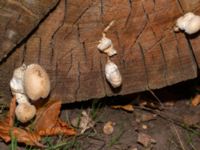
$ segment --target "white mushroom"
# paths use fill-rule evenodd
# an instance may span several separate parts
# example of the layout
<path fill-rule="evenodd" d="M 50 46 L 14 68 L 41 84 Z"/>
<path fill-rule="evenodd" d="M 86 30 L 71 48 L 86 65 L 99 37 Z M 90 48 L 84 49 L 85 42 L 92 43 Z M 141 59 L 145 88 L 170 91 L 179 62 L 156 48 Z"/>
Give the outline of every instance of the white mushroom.
<path fill-rule="evenodd" d="M 17 118 L 20 122 L 25 123 L 29 121 L 34 118 L 35 114 L 36 114 L 36 110 L 35 106 L 28 103 L 22 103 L 18 104 L 15 110 L 15 113 Z"/>
<path fill-rule="evenodd" d="M 102 38 L 99 42 L 100 42 L 97 46 L 97 48 L 101 51 L 105 53 L 109 56 L 113 56 L 113 55 L 117 54 L 117 52 L 113 47 L 112 41 L 108 38 L 106 37 L 105 33 L 103 33 L 103 37 Z"/>
<path fill-rule="evenodd" d="M 191 12 L 186 13 L 183 17 L 182 15 L 181 17 L 177 19 L 176 24 L 176 26 L 174 28 L 175 31 L 183 30 L 184 31 L 188 34 L 193 34 L 199 31 L 200 29 L 200 16 L 196 15 Z"/>
<path fill-rule="evenodd" d="M 36 64 L 32 64 L 28 66 L 27 67 L 27 68 L 24 75 L 24 85 L 25 91 L 27 95 L 30 99 L 34 101 L 39 99 L 41 98 L 45 98 L 49 95 L 50 89 L 50 82 L 48 74 L 46 72 L 40 65 Z"/>
<path fill-rule="evenodd" d="M 23 84 L 24 80 L 24 74 L 26 67 L 26 66 L 24 63 L 23 65 L 19 67 L 14 70 L 13 76 L 10 82 L 10 87 L 13 95 L 15 95 L 15 93 L 24 93 L 24 88 Z"/>
<path fill-rule="evenodd" d="M 108 60 L 105 66 L 105 72 L 106 78 L 111 85 L 115 88 L 119 87 L 120 85 L 121 87 L 122 82 L 122 78 L 118 68 L 117 65 L 112 62 L 113 61 Z"/>
<path fill-rule="evenodd" d="M 36 113 L 36 109 L 34 105 L 31 105 L 31 104 L 28 99 L 29 98 L 33 100 L 36 100 L 40 98 L 40 97 L 44 98 L 48 96 L 50 89 L 50 83 L 49 78 L 46 72 L 42 67 L 37 64 L 33 64 L 26 67 L 27 66 L 23 64 L 21 67 L 15 69 L 13 75 L 13 76 L 10 82 L 10 87 L 13 95 L 16 96 L 16 100 L 18 104 L 16 108 L 15 114 L 16 114 L 18 120 L 24 123 L 30 120 L 34 117 Z"/>

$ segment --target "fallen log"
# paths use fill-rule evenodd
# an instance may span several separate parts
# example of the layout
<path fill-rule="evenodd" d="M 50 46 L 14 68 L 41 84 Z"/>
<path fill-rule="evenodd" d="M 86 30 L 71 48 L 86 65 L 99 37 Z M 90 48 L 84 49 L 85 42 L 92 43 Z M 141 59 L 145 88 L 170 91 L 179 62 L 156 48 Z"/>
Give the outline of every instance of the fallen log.
<path fill-rule="evenodd" d="M 44 67 L 50 75 L 52 87 L 50 98 L 60 99 L 65 103 L 80 101 L 108 96 L 129 94 L 147 90 L 157 89 L 191 79 L 196 78 L 200 62 L 200 46 L 197 45 L 200 43 L 200 37 L 198 33 L 191 36 L 185 35 L 183 32 L 175 33 L 173 29 L 176 19 L 186 12 L 190 11 L 200 15 L 200 0 L 193 0 L 189 1 L 185 0 L 138 0 L 134 1 L 108 0 L 104 1 L 94 0 L 60 0 L 58 6 L 41 22 L 39 26 L 23 44 L 13 50 L 15 51 L 0 65 L 0 90 L 6 96 L 10 95 L 9 86 L 9 80 L 11 79 L 13 70 L 22 64 L 38 63 Z M 105 79 L 104 67 L 107 59 L 106 55 L 99 52 L 97 48 L 98 42 L 101 39 L 103 30 L 114 19 L 115 23 L 106 34 L 111 39 L 118 54 L 111 58 L 117 64 L 122 75 L 123 83 L 121 88 L 113 89 Z"/>

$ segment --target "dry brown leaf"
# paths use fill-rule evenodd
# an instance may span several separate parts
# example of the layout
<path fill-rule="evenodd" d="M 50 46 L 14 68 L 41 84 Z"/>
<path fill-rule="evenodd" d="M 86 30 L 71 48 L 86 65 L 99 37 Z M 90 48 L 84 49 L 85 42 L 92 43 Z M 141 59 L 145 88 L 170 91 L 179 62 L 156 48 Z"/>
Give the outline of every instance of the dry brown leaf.
<path fill-rule="evenodd" d="M 13 98 L 10 104 L 10 109 L 6 118 L 2 121 L 0 121 L 0 137 L 6 142 L 12 141 L 11 140 L 11 135 L 12 135 L 16 138 L 18 142 L 26 144 L 40 147 L 44 147 L 45 146 L 38 142 L 41 140 L 41 136 L 45 136 L 61 134 L 70 135 L 75 135 L 76 131 L 68 126 L 67 124 L 59 119 L 59 115 L 61 106 L 61 101 L 51 101 L 41 108 L 39 110 L 37 113 L 36 119 L 34 123 L 35 127 L 32 132 L 29 130 L 22 129 L 17 127 L 13 127 L 15 116 L 16 100 L 17 99 Z"/>
<path fill-rule="evenodd" d="M 129 104 L 125 105 L 115 105 L 111 107 L 114 109 L 122 109 L 126 111 L 133 112 L 134 110 L 134 109 L 133 105 Z"/>
<path fill-rule="evenodd" d="M 49 101 L 45 106 L 39 109 L 36 115 L 36 118 L 34 122 L 34 129 L 39 135 L 43 136 L 47 136 L 60 134 L 71 135 L 75 135 L 76 133 L 76 131 L 68 126 L 67 124 L 59 119 L 60 110 L 61 106 L 61 101 Z"/>
<path fill-rule="evenodd" d="M 44 130 L 48 128 L 53 128 L 56 124 L 59 116 L 61 105 L 61 101 L 49 101 L 47 104 L 37 110 L 36 117 L 36 118 L 33 124 L 34 124 L 34 127 L 35 131 Z"/>
<path fill-rule="evenodd" d="M 196 95 L 192 100 L 191 104 L 193 105 L 191 106 L 197 106 L 200 102 L 200 95 Z"/>
<path fill-rule="evenodd" d="M 82 110 L 81 115 L 80 119 L 79 117 L 74 118 L 71 120 L 71 124 L 75 127 L 77 127 L 81 129 L 80 133 L 82 134 L 87 130 L 91 128 L 94 129 L 95 123 L 92 119 L 90 115 L 85 111 L 83 111 Z"/>
<path fill-rule="evenodd" d="M 12 141 L 11 140 L 11 134 L 16 138 L 18 142 L 23 143 L 30 145 L 35 145 L 40 147 L 44 147 L 45 146 L 38 142 L 42 139 L 41 138 L 38 134 L 34 133 L 32 133 L 23 129 L 15 127 L 13 127 L 15 116 L 16 101 L 15 96 L 11 101 L 10 105 L 10 109 L 6 118 L 2 121 L 0 121 L 0 137 L 6 142 Z"/>
<path fill-rule="evenodd" d="M 68 126 L 66 123 L 60 120 L 58 120 L 56 124 L 53 128 L 48 128 L 45 130 L 39 130 L 38 133 L 39 135 L 44 136 L 51 136 L 60 134 L 69 135 L 75 135 L 76 133 L 76 131 Z"/>
<path fill-rule="evenodd" d="M 152 145 L 150 144 L 155 144 L 156 142 L 152 137 L 148 135 L 143 133 L 139 133 L 138 136 L 137 142 L 141 144 L 145 147 L 149 147 Z"/>

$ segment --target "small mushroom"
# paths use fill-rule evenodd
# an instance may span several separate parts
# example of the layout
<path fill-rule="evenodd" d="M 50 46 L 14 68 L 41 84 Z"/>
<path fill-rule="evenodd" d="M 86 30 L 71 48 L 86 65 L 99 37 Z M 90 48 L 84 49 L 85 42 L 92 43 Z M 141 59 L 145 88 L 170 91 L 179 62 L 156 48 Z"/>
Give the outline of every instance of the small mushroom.
<path fill-rule="evenodd" d="M 200 29 L 200 16 L 196 15 L 193 13 L 191 12 L 189 12 L 184 15 L 178 18 L 176 22 L 176 26 L 174 28 L 175 31 L 183 30 L 184 31 L 188 34 L 193 34 L 199 31 Z"/>
<path fill-rule="evenodd" d="M 122 82 L 122 78 L 118 68 L 116 64 L 114 64 L 111 60 L 110 62 L 109 58 L 105 66 L 105 72 L 106 78 L 113 87 L 116 88 L 120 86 L 121 86 Z"/>
<path fill-rule="evenodd" d="M 15 110 L 15 113 L 17 118 L 20 122 L 25 123 L 29 121 L 34 117 L 36 113 L 36 109 L 35 106 L 28 103 L 21 103 L 19 104 L 18 104 Z"/>
<path fill-rule="evenodd" d="M 117 52 L 113 47 L 112 41 L 108 38 L 107 38 L 105 33 L 103 33 L 103 37 L 102 38 L 99 42 L 100 42 L 97 46 L 97 48 L 101 51 L 105 53 L 110 57 L 116 54 L 117 54 Z"/>
<path fill-rule="evenodd" d="M 35 101 L 41 98 L 45 98 L 49 95 L 50 89 L 50 82 L 49 77 L 47 73 L 40 65 L 36 64 L 32 64 L 28 66 L 27 67 L 27 68 L 24 75 L 24 85 L 25 91 L 27 95 L 31 100 Z"/>

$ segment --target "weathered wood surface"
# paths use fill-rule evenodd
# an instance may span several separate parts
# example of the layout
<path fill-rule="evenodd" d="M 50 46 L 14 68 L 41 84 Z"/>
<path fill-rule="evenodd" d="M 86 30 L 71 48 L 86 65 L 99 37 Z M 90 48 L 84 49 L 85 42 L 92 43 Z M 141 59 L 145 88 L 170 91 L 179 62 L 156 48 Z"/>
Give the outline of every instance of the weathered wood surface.
<path fill-rule="evenodd" d="M 15 46 L 21 42 L 38 24 L 53 7 L 55 7 L 59 0 L 42 0 L 44 1 L 36 0 L 21 0 L 23 1 L 15 0 L 0 0 L 0 52 L 0 64 L 9 55 Z"/>
<path fill-rule="evenodd" d="M 45 67 L 50 75 L 52 87 L 50 98 L 62 99 L 64 103 L 79 101 L 95 98 L 100 98 L 105 96 L 122 95 L 152 89 L 160 88 L 197 77 L 198 67 L 200 64 L 200 46 L 198 46 L 200 42 L 200 36 L 196 35 L 193 37 L 186 36 L 182 33 L 173 33 L 173 26 L 176 19 L 185 12 L 192 11 L 200 15 L 200 0 L 142 0 L 74 0 L 61 0 L 56 9 L 41 23 L 39 27 L 32 36 L 11 55 L 0 67 L 0 91 L 3 91 L 4 95 L 10 95 L 9 86 L 9 82 L 14 68 L 22 64 L 38 63 Z M 105 80 L 104 71 L 104 66 L 106 62 L 106 56 L 98 51 L 96 47 L 101 37 L 101 33 L 111 20 L 116 20 L 115 24 L 109 31 L 107 35 L 113 42 L 118 54 L 111 59 L 118 65 L 123 77 L 123 84 L 121 88 L 113 90 Z"/>

